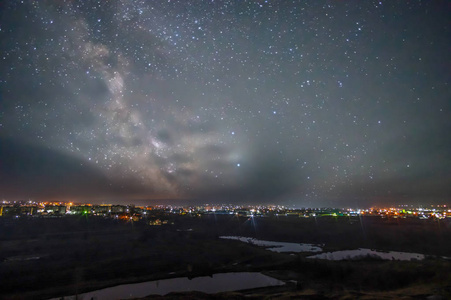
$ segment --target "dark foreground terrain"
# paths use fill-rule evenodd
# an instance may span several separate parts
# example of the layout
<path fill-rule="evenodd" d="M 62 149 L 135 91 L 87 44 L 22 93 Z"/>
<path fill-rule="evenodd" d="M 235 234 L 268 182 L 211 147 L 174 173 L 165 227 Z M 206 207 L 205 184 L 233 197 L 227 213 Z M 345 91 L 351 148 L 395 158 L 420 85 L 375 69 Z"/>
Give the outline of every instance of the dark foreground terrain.
<path fill-rule="evenodd" d="M 276 298 L 325 299 L 382 299 L 386 298 L 421 299 L 433 296 L 443 299 L 451 298 L 451 261 L 442 257 L 451 255 L 451 220 L 385 219 L 377 217 L 334 217 L 306 218 L 290 217 L 250 218 L 225 215 L 182 216 L 172 214 L 156 213 L 148 218 L 135 222 L 88 216 L 79 216 L 52 218 L 0 218 L 0 298 L 5 299 L 42 299 L 75 294 L 118 284 L 184 276 L 191 277 L 210 275 L 222 272 L 259 271 L 287 282 L 285 286 L 211 295 L 196 292 L 166 295 L 175 299 Z M 308 253 L 293 254 L 272 252 L 259 247 L 237 241 L 218 239 L 222 235 L 237 235 L 277 241 L 324 244 L 325 251 L 363 247 L 376 249 L 422 253 L 428 255 L 424 261 L 384 261 L 370 257 L 357 261 L 328 261 L 307 259 Z M 168 223 L 160 226 L 149 226 L 149 222 L 158 218 Z M 162 296 L 149 296 L 148 299 L 160 299 Z"/>

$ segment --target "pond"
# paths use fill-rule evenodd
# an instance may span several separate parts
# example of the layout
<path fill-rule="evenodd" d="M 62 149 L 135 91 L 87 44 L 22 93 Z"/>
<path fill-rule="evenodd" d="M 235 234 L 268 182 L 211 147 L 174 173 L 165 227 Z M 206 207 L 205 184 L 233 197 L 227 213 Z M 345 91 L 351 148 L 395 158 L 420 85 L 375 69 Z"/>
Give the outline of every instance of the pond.
<path fill-rule="evenodd" d="M 284 285 L 284 282 L 257 272 L 241 272 L 237 273 L 220 273 L 209 276 L 193 278 L 191 280 L 186 277 L 144 282 L 140 283 L 128 284 L 121 285 L 85 293 L 78 295 L 78 299 L 88 300 L 91 299 L 101 300 L 106 299 L 110 300 L 119 299 L 127 299 L 144 297 L 152 294 L 165 295 L 172 292 L 197 291 L 208 293 L 213 293 L 242 290 L 263 287 Z M 75 295 L 71 296 L 65 296 L 64 299 L 69 300 L 77 299 Z M 58 300 L 63 298 L 59 297 L 50 300 Z"/>
<path fill-rule="evenodd" d="M 386 252 L 375 250 L 363 248 L 358 248 L 360 249 L 330 252 L 318 254 L 311 256 L 306 257 L 309 258 L 316 259 L 335 260 L 360 259 L 369 256 L 386 260 L 402 260 L 406 261 L 415 260 L 422 260 L 426 257 L 423 254 L 391 251 Z"/>
<path fill-rule="evenodd" d="M 254 238 L 235 236 L 220 236 L 220 238 L 225 239 L 230 239 L 248 243 L 259 246 L 266 247 L 270 247 L 266 249 L 275 252 L 321 252 L 322 248 L 312 244 L 299 243 L 277 242 L 272 241 L 260 240 Z"/>

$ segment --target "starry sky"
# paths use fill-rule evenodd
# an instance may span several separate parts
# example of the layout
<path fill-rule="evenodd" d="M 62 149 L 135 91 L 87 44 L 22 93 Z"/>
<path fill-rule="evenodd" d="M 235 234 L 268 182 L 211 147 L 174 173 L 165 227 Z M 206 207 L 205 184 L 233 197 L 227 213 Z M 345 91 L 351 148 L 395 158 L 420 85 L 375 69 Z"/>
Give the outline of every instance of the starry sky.
<path fill-rule="evenodd" d="M 0 2 L 0 199 L 54 199 L 102 202 L 146 200 L 189 201 L 196 199 L 203 203 L 268 203 L 310 206 L 370 205 L 387 202 L 398 203 L 449 202 L 451 195 L 451 8 L 449 1 L 271 1 L 167 0 L 163 1 L 117 0 L 103 1 L 59 0 L 27 1 L 12 0 Z"/>

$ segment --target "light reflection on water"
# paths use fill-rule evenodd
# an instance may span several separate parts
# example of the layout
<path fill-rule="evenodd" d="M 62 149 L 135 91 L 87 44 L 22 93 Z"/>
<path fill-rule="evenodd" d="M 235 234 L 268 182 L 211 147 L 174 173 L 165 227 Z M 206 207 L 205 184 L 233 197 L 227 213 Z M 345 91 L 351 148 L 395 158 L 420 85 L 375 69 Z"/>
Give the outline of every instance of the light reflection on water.
<path fill-rule="evenodd" d="M 338 260 L 353 259 L 355 260 L 369 256 L 386 260 L 422 260 L 426 257 L 423 254 L 391 251 L 386 252 L 363 248 L 352 250 L 347 250 L 331 252 L 326 252 L 306 257 L 313 259 Z M 322 248 L 312 244 L 294 243 L 277 242 L 261 240 L 258 240 L 254 238 L 235 236 L 219 236 L 223 239 L 230 239 L 248 243 L 259 246 L 268 247 L 267 250 L 278 252 L 323 252 Z"/>
<path fill-rule="evenodd" d="M 127 284 L 103 289 L 78 295 L 78 299 L 87 300 L 91 299 L 102 300 L 127 299 L 147 296 L 152 294 L 165 295 L 172 292 L 197 291 L 208 293 L 213 293 L 242 290 L 270 286 L 284 285 L 284 282 L 257 272 L 241 272 L 237 273 L 221 273 L 212 275 L 212 277 L 207 276 L 194 278 L 190 280 L 186 277 L 144 282 L 143 283 Z M 77 298 L 74 296 L 65 296 L 64 299 L 72 300 Z M 61 299 L 61 297 L 50 299 L 55 300 Z"/>
<path fill-rule="evenodd" d="M 272 241 L 260 240 L 254 238 L 235 236 L 220 236 L 220 238 L 225 239 L 230 239 L 248 243 L 264 247 L 271 247 L 266 249 L 275 252 L 321 252 L 322 248 L 312 244 L 299 243 L 277 242 Z"/>
<path fill-rule="evenodd" d="M 394 251 L 384 252 L 370 249 L 362 248 L 352 250 L 347 250 L 331 252 L 323 253 L 307 257 L 308 258 L 312 258 L 330 260 L 335 260 L 356 259 L 363 258 L 367 256 L 378 258 L 385 260 L 402 260 L 406 261 L 413 260 L 422 260 L 426 257 L 422 254 L 403 252 L 398 252 Z"/>

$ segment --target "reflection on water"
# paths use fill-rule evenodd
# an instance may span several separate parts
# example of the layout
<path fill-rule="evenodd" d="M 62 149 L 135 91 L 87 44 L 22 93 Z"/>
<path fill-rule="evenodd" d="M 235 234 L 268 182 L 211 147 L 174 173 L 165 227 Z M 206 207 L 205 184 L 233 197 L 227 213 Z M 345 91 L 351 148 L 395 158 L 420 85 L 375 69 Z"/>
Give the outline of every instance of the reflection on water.
<path fill-rule="evenodd" d="M 401 252 L 397 252 L 393 251 L 385 252 L 362 248 L 354 250 L 349 250 L 330 252 L 318 254 L 310 256 L 306 258 L 311 258 L 331 260 L 359 259 L 368 256 L 379 258 L 386 260 L 421 260 L 425 258 L 424 254 Z"/>
<path fill-rule="evenodd" d="M 358 248 L 360 249 L 330 252 L 313 255 L 306 258 L 310 258 L 331 260 L 360 259 L 369 256 L 386 260 L 422 260 L 426 257 L 423 254 L 391 251 L 385 252 L 363 248 Z M 322 252 L 322 248 L 311 244 L 277 242 L 271 241 L 260 240 L 248 237 L 232 236 L 219 236 L 223 239 L 230 239 L 248 243 L 259 246 L 268 247 L 268 250 L 276 252 Z"/>
<path fill-rule="evenodd" d="M 215 274 L 211 277 L 198 277 L 190 280 L 186 277 L 169 279 L 139 283 L 122 285 L 90 292 L 78 295 L 78 299 L 88 300 L 91 299 L 101 300 L 106 299 L 110 300 L 119 299 L 127 299 L 147 296 L 152 294 L 165 295 L 171 292 L 198 291 L 208 293 L 214 293 L 256 288 L 270 286 L 284 285 L 284 282 L 260 273 L 250 272 L 241 272 L 239 273 L 225 273 Z M 72 300 L 77 298 L 74 296 L 67 296 L 63 298 Z M 53 300 L 62 299 L 60 298 L 54 298 Z"/>
<path fill-rule="evenodd" d="M 220 238 L 225 239 L 231 239 L 252 244 L 259 246 L 266 247 L 271 247 L 267 249 L 274 252 L 321 252 L 322 248 L 319 247 L 312 244 L 296 243 L 279 242 L 260 240 L 254 238 L 234 236 L 220 236 Z"/>

